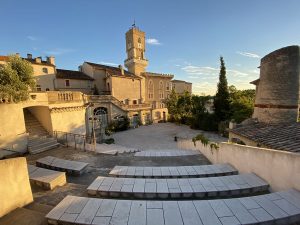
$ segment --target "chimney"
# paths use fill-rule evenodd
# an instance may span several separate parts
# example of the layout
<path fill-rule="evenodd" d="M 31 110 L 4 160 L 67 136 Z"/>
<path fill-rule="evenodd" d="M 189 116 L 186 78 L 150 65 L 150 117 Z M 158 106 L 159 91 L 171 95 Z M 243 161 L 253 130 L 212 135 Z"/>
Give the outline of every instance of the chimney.
<path fill-rule="evenodd" d="M 36 57 L 35 60 L 36 63 L 41 63 L 42 59 L 41 57 Z"/>
<path fill-rule="evenodd" d="M 55 65 L 55 57 L 51 56 L 49 57 L 47 57 L 47 62 L 50 64 Z"/>
<path fill-rule="evenodd" d="M 123 65 L 119 65 L 119 69 L 120 69 L 122 75 L 124 75 L 124 70 L 122 66 Z"/>
<path fill-rule="evenodd" d="M 32 59 L 32 54 L 27 54 L 27 59 Z"/>

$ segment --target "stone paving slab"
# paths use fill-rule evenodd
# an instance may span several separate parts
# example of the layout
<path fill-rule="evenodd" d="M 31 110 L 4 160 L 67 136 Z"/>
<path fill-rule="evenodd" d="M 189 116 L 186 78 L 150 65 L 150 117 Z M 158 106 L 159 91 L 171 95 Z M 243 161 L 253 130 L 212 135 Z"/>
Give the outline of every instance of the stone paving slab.
<path fill-rule="evenodd" d="M 136 152 L 134 156 L 139 157 L 167 157 L 184 156 L 197 155 L 201 154 L 200 152 L 192 150 L 146 150 L 144 151 Z"/>
<path fill-rule="evenodd" d="M 106 225 L 110 224 L 127 225 L 184 225 L 219 225 L 250 224 L 254 225 L 281 224 L 285 225 L 299 223 L 300 221 L 300 192 L 292 189 L 286 191 L 273 193 L 259 196 L 230 199 L 213 200 L 167 201 L 126 200 L 100 199 L 82 197 L 70 196 L 65 197 L 55 208 L 46 215 L 49 224 L 85 224 Z"/>
<path fill-rule="evenodd" d="M 41 167 L 54 170 L 65 172 L 68 174 L 73 175 L 81 175 L 84 171 L 85 169 L 88 165 L 88 163 L 87 163 L 76 161 L 62 159 L 50 156 L 46 156 L 46 157 L 39 159 L 36 161 L 36 165 L 39 167 Z"/>
<path fill-rule="evenodd" d="M 65 172 L 60 172 L 42 168 L 37 167 L 32 165 L 28 165 L 29 178 L 31 183 L 39 186 L 49 190 L 53 190 L 54 188 L 58 186 L 62 186 L 66 184 L 66 177 Z"/>
<path fill-rule="evenodd" d="M 204 198 L 227 197 L 233 197 L 246 195 L 265 192 L 268 191 L 269 185 L 263 180 L 254 174 L 243 174 L 241 175 L 237 175 L 218 177 L 196 178 L 153 179 L 135 178 L 102 177 L 98 176 L 95 180 L 87 189 L 89 195 L 101 197 L 133 197 L 143 199 L 155 199 L 178 198 Z"/>
<path fill-rule="evenodd" d="M 222 176 L 233 175 L 238 174 L 238 171 L 229 164 L 216 164 L 212 165 L 188 166 L 159 167 L 145 167 L 123 166 L 115 166 L 108 175 L 118 177 L 141 178 L 177 178 L 200 177 L 207 177 Z"/>

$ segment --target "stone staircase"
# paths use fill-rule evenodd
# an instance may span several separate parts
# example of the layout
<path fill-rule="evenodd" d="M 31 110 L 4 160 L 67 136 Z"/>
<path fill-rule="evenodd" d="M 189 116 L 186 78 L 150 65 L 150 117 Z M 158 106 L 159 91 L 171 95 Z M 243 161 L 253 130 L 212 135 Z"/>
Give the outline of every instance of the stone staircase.
<path fill-rule="evenodd" d="M 59 146 L 59 143 L 57 143 L 56 139 L 52 138 L 49 134 L 41 124 L 34 116 L 29 110 L 25 109 L 24 114 L 26 130 L 29 134 L 28 141 L 28 149 L 29 153 L 34 154 L 40 153 L 57 147 Z"/>

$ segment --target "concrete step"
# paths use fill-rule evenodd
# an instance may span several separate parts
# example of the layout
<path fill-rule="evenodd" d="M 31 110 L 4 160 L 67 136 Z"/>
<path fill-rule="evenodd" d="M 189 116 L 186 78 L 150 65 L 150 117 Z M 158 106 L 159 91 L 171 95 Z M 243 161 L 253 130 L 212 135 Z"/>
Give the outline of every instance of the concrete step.
<path fill-rule="evenodd" d="M 59 147 L 60 144 L 58 143 L 51 145 L 40 148 L 33 150 L 29 150 L 29 153 L 32 154 L 37 154 L 51 149 Z"/>

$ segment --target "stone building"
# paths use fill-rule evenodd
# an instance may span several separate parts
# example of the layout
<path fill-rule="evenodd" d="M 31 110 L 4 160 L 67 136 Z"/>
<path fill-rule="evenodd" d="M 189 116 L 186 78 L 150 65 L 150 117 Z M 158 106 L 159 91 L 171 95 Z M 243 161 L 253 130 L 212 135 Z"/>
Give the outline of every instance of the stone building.
<path fill-rule="evenodd" d="M 252 146 L 257 146 L 290 151 L 299 151 L 300 147 L 300 124 L 298 121 L 299 116 L 300 92 L 300 46 L 290 46 L 276 50 L 261 59 L 260 72 L 260 78 L 252 82 L 256 87 L 255 108 L 251 119 L 245 121 L 236 127 L 231 128 L 229 134 L 230 141 L 241 143 Z"/>
<path fill-rule="evenodd" d="M 57 145 L 49 136 L 58 131 L 79 134 L 91 135 L 92 126 L 98 134 L 110 122 L 125 116 L 130 118 L 132 127 L 140 123 L 144 124 L 166 120 L 169 113 L 163 101 L 169 96 L 173 86 L 172 80 L 174 76 L 170 74 L 153 73 L 146 71 L 148 61 L 145 56 L 146 45 L 144 32 L 134 26 L 126 32 L 126 49 L 127 57 L 124 62 L 127 70 L 121 66 L 115 67 L 89 62 L 85 62 L 79 67 L 79 71 L 75 71 L 56 68 L 54 57 L 46 57 L 46 61 L 39 57 L 33 58 L 30 53 L 24 59 L 31 63 L 37 83 L 36 89 L 31 92 L 28 101 L 16 104 L 12 103 L 7 103 L 4 99 L 0 99 L 0 116 L 2 120 L 0 128 L 0 156 L 7 153 L 18 152 L 23 152 L 31 148 L 36 138 L 38 147 L 34 150 L 42 151 Z M 8 62 L 8 56 L 0 56 L 0 65 Z M 181 81 L 186 84 L 185 90 L 191 91 L 191 84 Z M 47 136 L 42 141 L 38 140 L 40 136 Z M 91 123 L 91 118 L 97 119 L 95 123 Z"/>
<path fill-rule="evenodd" d="M 36 91 L 47 91 L 51 90 L 51 91 L 55 90 L 54 84 L 55 82 L 56 69 L 55 62 L 55 58 L 52 56 L 46 58 L 46 60 L 42 60 L 42 57 L 38 57 L 34 58 L 33 59 L 32 54 L 27 54 L 27 58 L 22 58 L 31 63 L 33 70 L 34 74 L 33 74 L 36 79 Z M 8 60 L 8 56 L 0 56 L 0 64 L 5 64 Z M 20 56 L 19 55 L 18 52 L 16 55 Z"/>
<path fill-rule="evenodd" d="M 178 94 L 182 94 L 186 92 L 192 93 L 192 83 L 181 80 L 172 80 L 172 87 L 175 91 Z"/>

